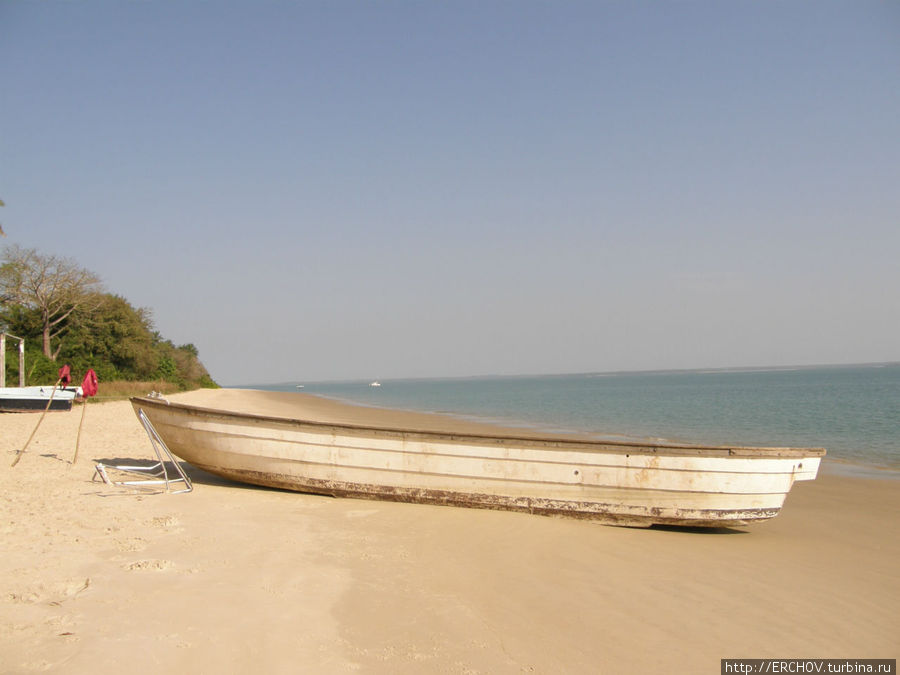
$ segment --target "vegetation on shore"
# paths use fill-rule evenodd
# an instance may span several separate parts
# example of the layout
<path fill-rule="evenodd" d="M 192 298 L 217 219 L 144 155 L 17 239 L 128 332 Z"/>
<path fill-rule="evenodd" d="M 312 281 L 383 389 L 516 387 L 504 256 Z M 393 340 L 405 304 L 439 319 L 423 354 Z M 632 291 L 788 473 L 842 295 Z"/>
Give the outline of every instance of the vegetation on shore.
<path fill-rule="evenodd" d="M 75 385 L 89 368 L 93 368 L 102 383 L 124 382 L 134 384 L 142 395 L 152 390 L 164 392 L 217 386 L 199 359 L 198 349 L 192 344 L 176 345 L 161 336 L 154 328 L 150 309 L 134 308 L 125 298 L 106 292 L 97 276 L 70 260 L 41 254 L 35 250 L 11 246 L 6 248 L 0 261 L 0 331 L 25 339 L 25 384 L 51 384 L 56 381 L 59 368 L 64 364 L 70 364 Z M 18 351 L 7 343 L 6 368 L 7 382 L 18 382 Z"/>
<path fill-rule="evenodd" d="M 120 380 L 116 381 L 101 383 L 100 393 L 95 397 L 99 400 L 122 400 L 137 396 L 146 396 L 152 392 L 156 392 L 165 396 L 183 391 L 182 387 L 175 383 L 163 380 L 147 381 L 129 381 Z"/>

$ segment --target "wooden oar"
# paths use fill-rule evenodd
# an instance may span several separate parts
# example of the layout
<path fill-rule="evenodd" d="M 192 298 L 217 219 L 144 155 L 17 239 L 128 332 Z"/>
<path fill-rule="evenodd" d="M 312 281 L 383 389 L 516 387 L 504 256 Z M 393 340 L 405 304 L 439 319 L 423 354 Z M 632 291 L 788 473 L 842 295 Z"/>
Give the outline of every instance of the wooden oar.
<path fill-rule="evenodd" d="M 53 387 L 48 403 L 41 415 L 34 429 L 22 449 L 17 451 L 17 455 L 10 467 L 15 467 L 18 463 L 23 455 L 26 451 L 28 446 L 35 435 L 40 425 L 51 406 L 55 392 L 62 379 L 60 378 Z"/>
<path fill-rule="evenodd" d="M 97 394 L 98 384 L 98 378 L 94 369 L 88 369 L 82 382 L 82 391 L 83 403 L 82 414 L 77 434 L 75 450 L 71 466 L 73 466 L 77 461 L 81 433 L 88 401 L 90 397 Z"/>
<path fill-rule="evenodd" d="M 83 424 L 84 420 L 89 397 L 84 397 L 82 408 L 82 413 L 80 421 L 76 438 L 76 443 L 75 450 L 72 462 L 70 467 L 74 465 L 77 461 L 80 442 L 80 438 Z"/>

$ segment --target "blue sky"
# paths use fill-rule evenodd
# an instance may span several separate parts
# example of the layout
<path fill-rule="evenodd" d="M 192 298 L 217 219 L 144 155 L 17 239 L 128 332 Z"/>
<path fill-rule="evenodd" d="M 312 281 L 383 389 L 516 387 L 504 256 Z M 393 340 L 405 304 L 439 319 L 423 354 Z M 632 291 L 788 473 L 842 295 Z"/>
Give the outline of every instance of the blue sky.
<path fill-rule="evenodd" d="M 73 258 L 102 277 L 108 290 L 153 311 L 156 328 L 177 344 L 193 341 L 214 378 L 225 384 L 315 380 L 777 365 L 900 360 L 900 4 L 889 2 L 168 2 L 26 2 L 0 1 L 0 215 L 9 243 Z"/>

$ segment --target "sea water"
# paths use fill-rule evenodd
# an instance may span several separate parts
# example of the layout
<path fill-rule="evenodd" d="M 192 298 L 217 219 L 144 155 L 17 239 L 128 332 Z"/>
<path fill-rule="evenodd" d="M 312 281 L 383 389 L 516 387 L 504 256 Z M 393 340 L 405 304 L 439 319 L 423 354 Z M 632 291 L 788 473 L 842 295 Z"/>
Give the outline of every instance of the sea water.
<path fill-rule="evenodd" d="M 712 444 L 763 446 L 826 447 L 830 465 L 849 471 L 869 471 L 895 478 L 900 477 L 900 364 L 732 371 L 693 371 L 505 377 L 381 380 L 381 387 L 371 387 L 369 382 L 344 382 L 302 383 L 302 390 L 296 382 L 255 386 L 268 390 L 305 392 L 373 406 L 446 413 L 468 418 L 554 430 L 589 432 L 603 438 L 653 439 Z"/>

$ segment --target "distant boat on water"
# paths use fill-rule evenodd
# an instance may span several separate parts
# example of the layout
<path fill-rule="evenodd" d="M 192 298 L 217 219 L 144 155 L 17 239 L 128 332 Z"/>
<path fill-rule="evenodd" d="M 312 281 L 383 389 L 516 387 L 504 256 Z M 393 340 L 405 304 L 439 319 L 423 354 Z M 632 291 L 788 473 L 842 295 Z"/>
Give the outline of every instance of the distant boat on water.
<path fill-rule="evenodd" d="M 219 476 L 247 483 L 325 495 L 519 511 L 529 513 L 593 519 L 612 524 L 643 526 L 657 524 L 712 527 L 743 525 L 777 516 L 794 482 L 815 479 L 824 448 L 764 448 L 627 441 L 599 441 L 562 435 L 465 431 L 396 428 L 387 417 L 384 424 L 331 423 L 205 408 L 147 398 L 132 398 L 135 413 L 144 413 L 172 452 L 193 465 Z"/>
<path fill-rule="evenodd" d="M 376 381 L 374 381 L 369 384 L 370 387 L 380 387 L 382 386 L 380 382 Z"/>

